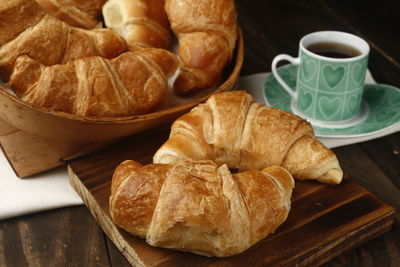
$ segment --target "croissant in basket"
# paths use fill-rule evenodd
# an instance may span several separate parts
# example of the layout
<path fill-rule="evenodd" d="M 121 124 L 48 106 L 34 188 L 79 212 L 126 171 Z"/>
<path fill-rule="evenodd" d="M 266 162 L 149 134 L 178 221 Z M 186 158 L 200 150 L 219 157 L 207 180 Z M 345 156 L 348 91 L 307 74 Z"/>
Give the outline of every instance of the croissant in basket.
<path fill-rule="evenodd" d="M 179 45 L 180 73 L 174 84 L 175 92 L 179 95 L 187 95 L 214 86 L 220 77 L 223 70 L 232 57 L 238 33 L 237 18 L 237 14 L 234 0 L 198 0 L 194 1 L 190 0 L 166 0 L 165 8 L 173 31 L 177 37 Z"/>
<path fill-rule="evenodd" d="M 108 0 L 103 7 L 103 15 L 106 26 L 115 30 L 127 40 L 128 45 L 134 45 L 160 47 L 167 48 L 170 38 L 169 29 L 169 23 L 178 40 L 178 52 L 180 60 L 180 73 L 174 83 L 175 92 L 182 96 L 189 95 L 201 90 L 210 88 L 216 84 L 221 75 L 222 71 L 232 57 L 238 32 L 236 7 L 233 0 L 199 0 L 195 1 L 187 0 L 166 0 L 164 9 L 164 0 Z"/>
<path fill-rule="evenodd" d="M 101 9 L 103 5 L 107 0 L 44 0 L 35 0 L 47 13 L 60 20 L 72 26 L 77 27 L 88 29 L 91 29 L 95 27 L 100 23 L 98 19 L 99 19 L 101 13 Z"/>
<path fill-rule="evenodd" d="M 164 7 L 165 3 L 164 0 L 108 0 L 103 7 L 103 16 L 106 27 L 114 30 L 120 34 L 127 42 L 128 46 L 158 47 L 156 48 L 168 48 L 170 41 L 170 25 Z"/>
<path fill-rule="evenodd" d="M 277 165 L 286 168 L 296 179 L 315 179 L 324 183 L 337 184 L 341 182 L 343 173 L 335 154 L 316 139 L 311 125 L 300 117 L 288 112 L 256 103 L 251 96 L 243 91 L 233 91 L 212 95 L 206 103 L 193 108 L 190 112 L 178 118 L 172 125 L 169 139 L 162 145 L 153 157 L 153 163 L 167 163 L 171 164 L 183 159 L 201 160 L 206 159 L 214 160 L 219 164 L 227 164 L 229 168 L 244 170 L 260 170 L 268 166 Z"/>
<path fill-rule="evenodd" d="M 286 220 L 290 209 L 292 190 L 294 183 L 291 173 L 280 167 L 274 166 L 266 168 L 260 171 L 248 171 L 232 174 L 225 165 L 218 167 L 213 161 L 192 161 L 188 160 L 179 162 L 175 165 L 163 164 L 151 164 L 143 166 L 133 161 L 126 161 L 119 165 L 113 175 L 109 205 L 111 217 L 116 224 L 134 235 L 144 238 L 150 245 L 191 252 L 202 255 L 224 257 L 237 254 L 245 250 L 271 233 Z"/>
<path fill-rule="evenodd" d="M 79 59 L 65 64 L 49 66 L 45 66 L 26 56 L 22 56 L 17 59 L 9 84 L 10 88 L 25 102 L 59 111 L 85 116 L 99 117 L 106 116 L 126 116 L 146 113 L 160 105 L 168 89 L 167 77 L 177 68 L 178 63 L 176 57 L 165 49 L 148 48 L 124 53 L 111 60 L 96 56 Z"/>
<path fill-rule="evenodd" d="M 100 29 L 88 30 L 72 27 L 53 17 L 45 13 L 34 0 L 12 0 L 8 1 L 0 0 L 0 78 L 6 81 L 9 77 L 16 59 L 22 55 L 26 55 L 34 59 L 47 66 L 56 64 L 65 63 L 80 58 L 91 56 L 100 56 L 106 58 L 113 58 L 127 50 L 126 41 L 116 33 L 110 29 Z"/>

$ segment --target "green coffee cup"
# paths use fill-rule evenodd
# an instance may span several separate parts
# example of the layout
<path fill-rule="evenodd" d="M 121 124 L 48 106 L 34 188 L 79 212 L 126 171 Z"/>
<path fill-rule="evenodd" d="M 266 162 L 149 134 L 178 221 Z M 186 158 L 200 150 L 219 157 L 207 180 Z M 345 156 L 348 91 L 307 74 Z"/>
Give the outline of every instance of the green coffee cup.
<path fill-rule="evenodd" d="M 360 114 L 365 77 L 367 69 L 369 51 L 369 47 L 368 43 L 359 37 L 349 33 L 334 31 L 321 31 L 308 34 L 300 40 L 299 55 L 297 59 L 285 54 L 278 55 L 274 59 L 271 66 L 273 74 L 277 80 L 282 86 L 292 97 L 292 111 L 318 125 L 346 125 L 350 122 L 358 123 L 357 118 Z M 278 74 L 277 69 L 278 62 L 283 60 L 288 61 L 299 66 L 297 76 L 297 81 L 296 90 L 291 89 Z"/>

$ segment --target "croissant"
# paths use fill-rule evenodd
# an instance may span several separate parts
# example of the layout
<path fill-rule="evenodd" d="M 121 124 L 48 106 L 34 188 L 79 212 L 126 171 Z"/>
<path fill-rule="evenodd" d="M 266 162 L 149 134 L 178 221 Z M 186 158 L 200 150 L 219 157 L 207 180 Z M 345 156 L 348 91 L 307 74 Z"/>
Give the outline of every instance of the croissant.
<path fill-rule="evenodd" d="M 126 52 L 111 60 L 96 56 L 79 59 L 65 64 L 49 66 L 45 66 L 26 56 L 22 56 L 17 59 L 9 84 L 10 88 L 24 101 L 35 105 L 78 115 L 99 117 L 104 116 L 121 116 L 141 114 L 146 113 L 155 108 L 163 101 L 168 87 L 166 75 L 171 73 L 178 63 L 173 54 L 163 49 L 149 48 L 131 52 Z"/>
<path fill-rule="evenodd" d="M 91 56 L 99 56 L 107 58 L 114 58 L 127 49 L 126 43 L 123 38 L 113 31 L 109 29 L 104 29 L 86 30 L 72 27 L 44 13 L 33 0 L 13 0 L 5 1 L 7 5 L 0 4 L 0 78 L 7 81 L 11 73 L 13 65 L 18 56 L 23 55 L 27 55 L 33 59 L 38 61 L 45 65 L 52 65 L 67 62 L 79 58 Z"/>
<path fill-rule="evenodd" d="M 225 257 L 237 254 L 245 250 L 271 233 L 286 220 L 291 206 L 291 198 L 294 182 L 290 173 L 281 167 L 275 166 L 266 168 L 261 171 L 247 171 L 240 173 L 231 174 L 226 165 L 218 167 L 213 161 L 196 161 L 184 160 L 174 165 L 166 164 L 151 164 L 143 166 L 136 162 L 128 160 L 120 164 L 116 169 L 112 178 L 111 193 L 109 200 L 110 215 L 116 224 L 130 233 L 145 239 L 149 245 L 185 251 L 207 256 Z"/>
<path fill-rule="evenodd" d="M 186 95 L 215 85 L 220 77 L 223 69 L 230 60 L 233 53 L 238 32 L 236 7 L 233 0 L 199 0 L 195 1 L 187 0 L 166 0 L 166 11 L 173 31 L 177 36 L 179 44 L 180 70 L 180 74 L 175 81 L 174 86 L 175 92 L 179 95 Z"/>
<path fill-rule="evenodd" d="M 77 27 L 88 29 L 92 29 L 99 24 L 98 18 L 100 17 L 101 13 L 101 9 L 106 0 L 43 0 L 35 0 L 47 13 L 60 20 L 72 26 Z"/>
<path fill-rule="evenodd" d="M 164 7 L 164 0 L 109 0 L 103 7 L 103 14 L 105 25 L 109 28 L 113 29 L 121 35 L 127 41 L 128 45 L 149 47 L 168 48 L 170 36 L 169 29 L 169 24 Z"/>
<path fill-rule="evenodd" d="M 291 113 L 254 102 L 253 98 L 243 91 L 233 91 L 212 95 L 206 103 L 193 108 L 190 112 L 179 117 L 172 125 L 169 139 L 163 144 L 155 154 L 153 158 L 153 163 L 173 163 L 188 158 L 195 160 L 209 159 L 214 160 L 219 164 L 226 164 L 230 168 L 244 170 L 259 170 L 268 166 L 277 165 L 286 168 L 296 179 L 315 179 L 321 182 L 336 184 L 340 183 L 343 175 L 342 171 L 335 154 L 329 149 L 315 139 L 314 133 L 311 125 L 303 119 Z"/>
<path fill-rule="evenodd" d="M 40 21 L 45 14 L 45 13 L 40 7 L 34 0 L 0 0 L 0 47 L 6 43 L 12 40 L 17 36 L 28 28 L 32 27 Z"/>

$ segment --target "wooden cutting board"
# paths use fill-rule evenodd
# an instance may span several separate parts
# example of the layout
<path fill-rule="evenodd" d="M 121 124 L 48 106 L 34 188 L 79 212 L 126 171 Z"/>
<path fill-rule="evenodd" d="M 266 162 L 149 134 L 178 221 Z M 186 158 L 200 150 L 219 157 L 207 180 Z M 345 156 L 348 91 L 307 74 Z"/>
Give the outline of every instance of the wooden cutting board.
<path fill-rule="evenodd" d="M 340 254 L 344 251 L 359 245 L 391 229 L 393 218 L 394 209 L 386 204 L 364 188 L 359 185 L 349 177 L 345 176 L 343 183 L 336 186 L 325 185 L 313 182 L 306 182 L 296 181 L 295 188 L 292 199 L 292 207 L 288 219 L 276 231 L 240 255 L 226 258 L 209 258 L 187 253 L 165 249 L 151 247 L 142 239 L 130 235 L 115 225 L 110 218 L 108 208 L 108 200 L 110 189 L 110 181 L 113 171 L 118 164 L 127 159 L 135 160 L 145 164 L 151 162 L 153 154 L 168 137 L 168 129 L 140 134 L 116 144 L 98 153 L 87 156 L 69 165 L 70 181 L 104 231 L 128 260 L 131 264 L 141 266 L 195 266 L 200 265 L 223 266 L 239 266 L 244 264 L 252 266 L 295 265 L 305 266 L 321 264 Z"/>

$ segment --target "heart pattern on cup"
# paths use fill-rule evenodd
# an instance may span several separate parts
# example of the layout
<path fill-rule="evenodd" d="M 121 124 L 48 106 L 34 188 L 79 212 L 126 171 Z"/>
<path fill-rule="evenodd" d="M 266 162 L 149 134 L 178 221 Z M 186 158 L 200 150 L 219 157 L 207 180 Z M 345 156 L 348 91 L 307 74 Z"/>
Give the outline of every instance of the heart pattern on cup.
<path fill-rule="evenodd" d="M 304 58 L 302 65 L 302 69 L 301 67 L 303 77 L 305 82 L 307 82 L 311 80 L 315 75 L 317 71 L 317 65 L 316 61 L 312 59 L 308 59 Z"/>
<path fill-rule="evenodd" d="M 305 111 L 311 106 L 313 98 L 311 94 L 303 91 L 300 91 L 300 92 L 297 105 L 300 110 L 304 112 Z"/>
<path fill-rule="evenodd" d="M 332 88 L 336 87 L 341 81 L 342 80 L 344 76 L 345 70 L 343 66 L 340 66 L 334 67 L 330 65 L 326 65 L 323 69 L 323 75 L 324 79 L 328 85 Z"/>
<path fill-rule="evenodd" d="M 353 81 L 354 81 L 356 85 L 362 85 L 360 84 L 364 81 L 364 77 L 366 61 L 362 62 L 364 63 L 357 63 L 352 66 L 352 75 Z"/>
<path fill-rule="evenodd" d="M 353 116 L 351 115 L 356 115 L 357 112 L 360 106 L 361 100 L 361 94 L 357 95 L 350 96 L 347 102 L 347 106 L 350 113 L 349 117 Z"/>
<path fill-rule="evenodd" d="M 321 96 L 318 103 L 319 112 L 320 111 L 322 116 L 327 120 L 331 120 L 340 112 L 341 102 L 341 98 L 337 97 L 331 98 L 325 96 Z"/>

